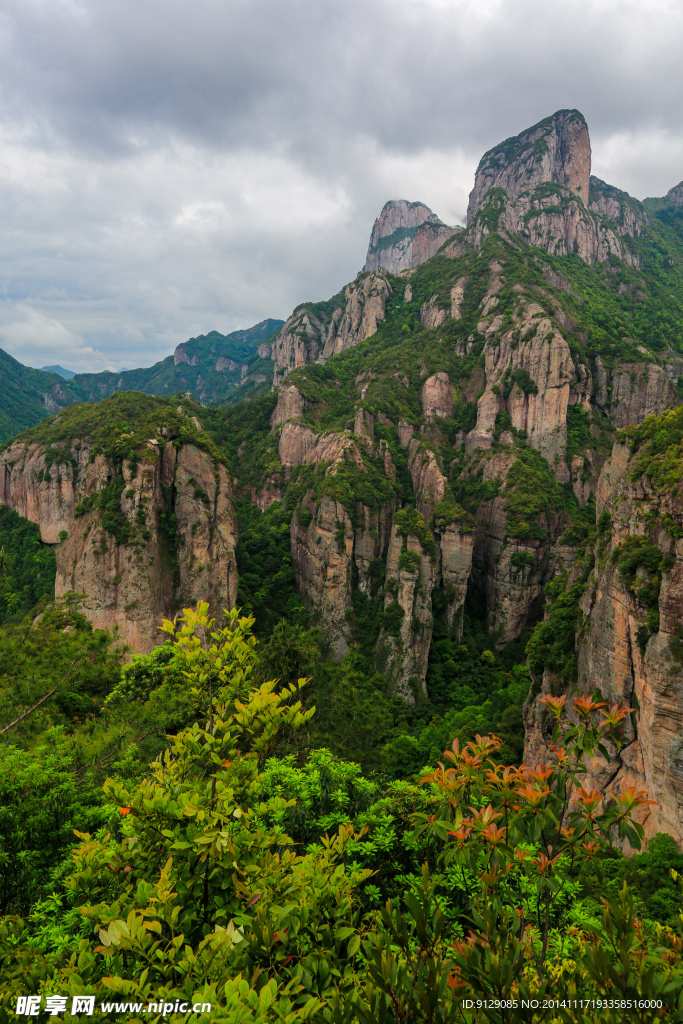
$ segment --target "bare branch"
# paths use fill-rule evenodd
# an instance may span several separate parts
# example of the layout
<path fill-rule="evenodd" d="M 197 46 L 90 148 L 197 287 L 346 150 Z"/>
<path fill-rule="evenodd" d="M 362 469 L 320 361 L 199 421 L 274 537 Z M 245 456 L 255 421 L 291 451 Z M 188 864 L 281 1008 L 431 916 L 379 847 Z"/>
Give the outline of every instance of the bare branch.
<path fill-rule="evenodd" d="M 5 733 L 25 719 L 51 696 L 56 692 L 56 688 L 53 688 L 29 709 L 16 719 L 0 730 L 0 735 Z"/>

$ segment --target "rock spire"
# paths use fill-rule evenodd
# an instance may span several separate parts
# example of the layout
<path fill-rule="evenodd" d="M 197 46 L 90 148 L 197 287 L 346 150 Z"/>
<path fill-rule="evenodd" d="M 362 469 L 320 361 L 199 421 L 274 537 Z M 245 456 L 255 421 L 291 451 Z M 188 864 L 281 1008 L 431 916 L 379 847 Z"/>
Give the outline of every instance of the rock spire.
<path fill-rule="evenodd" d="M 396 274 L 424 262 L 436 253 L 439 247 L 458 230 L 444 224 L 431 209 L 422 203 L 403 200 L 392 200 L 386 203 L 373 226 L 364 271 L 370 271 L 382 268 Z"/>

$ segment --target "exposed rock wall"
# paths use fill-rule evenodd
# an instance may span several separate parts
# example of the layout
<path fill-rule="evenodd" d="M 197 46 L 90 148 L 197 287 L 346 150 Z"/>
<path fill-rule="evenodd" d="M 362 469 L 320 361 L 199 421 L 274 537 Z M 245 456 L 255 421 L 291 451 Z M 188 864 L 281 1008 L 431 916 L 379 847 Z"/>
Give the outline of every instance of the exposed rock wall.
<path fill-rule="evenodd" d="M 467 219 L 469 240 L 479 245 L 494 223 L 497 230 L 520 236 L 532 245 L 558 255 L 578 254 L 585 262 L 603 261 L 614 255 L 637 265 L 636 260 L 606 217 L 616 204 L 601 193 L 589 210 L 591 152 L 588 127 L 583 116 L 577 110 L 562 110 L 515 137 L 507 140 L 486 153 L 479 164 L 469 202 Z M 635 233 L 624 229 L 621 234 Z"/>
<path fill-rule="evenodd" d="M 561 110 L 518 135 L 489 150 L 482 158 L 476 172 L 474 187 L 470 195 L 467 216 L 468 226 L 482 206 L 484 198 L 491 188 L 502 188 L 513 203 L 523 192 L 529 191 L 546 182 L 557 182 L 579 196 L 584 204 L 588 205 L 591 152 L 588 125 L 578 110 Z"/>
<path fill-rule="evenodd" d="M 386 203 L 373 226 L 364 269 L 370 271 L 383 268 L 395 275 L 422 263 L 433 256 L 444 242 L 453 235 L 456 229 L 446 226 L 424 203 L 393 200 Z"/>
<path fill-rule="evenodd" d="M 645 477 L 633 477 L 635 462 L 626 446 L 617 443 L 610 459 L 604 465 L 596 491 L 598 512 L 607 511 L 611 517 L 611 529 L 597 549 L 597 566 L 579 603 L 585 620 L 578 642 L 578 690 L 588 693 L 599 692 L 607 703 L 636 708 L 635 727 L 626 719 L 621 752 L 613 751 L 609 764 L 599 756 L 591 760 L 585 786 L 612 793 L 634 785 L 658 803 L 638 811 L 647 838 L 660 831 L 668 832 L 683 846 L 683 665 L 676 654 L 683 612 L 683 540 L 674 538 L 663 523 L 676 524 L 675 532 L 683 526 L 683 502 L 679 492 L 657 493 Z M 634 537 L 643 537 L 647 522 L 657 524 L 650 538 L 670 561 L 663 573 L 658 597 L 659 629 L 647 636 L 647 608 L 627 585 L 611 555 L 616 545 Z M 543 710 L 536 700 L 526 711 L 527 733 L 525 759 L 533 764 L 549 758 L 548 737 Z M 547 692 L 554 680 L 547 672 L 541 689 Z"/>
<path fill-rule="evenodd" d="M 426 694 L 426 674 L 433 626 L 431 598 L 435 580 L 435 565 L 429 555 L 425 553 L 417 537 L 409 536 L 405 540 L 405 550 L 415 556 L 411 565 L 401 565 L 401 556 L 404 549 L 404 539 L 393 527 L 386 561 L 386 577 L 385 610 L 396 602 L 402 613 L 396 635 L 384 629 L 378 641 L 377 664 L 395 686 L 397 692 L 409 703 L 415 703 L 418 687 Z"/>
<path fill-rule="evenodd" d="M 660 414 L 666 409 L 679 404 L 679 396 L 665 369 L 656 364 L 644 362 L 636 363 L 626 362 L 618 363 L 612 368 L 606 368 L 599 355 L 596 360 L 596 387 L 595 400 L 597 405 L 617 428 L 642 422 L 647 416 Z M 683 360 L 673 359 L 670 370 L 676 381 L 683 368 Z"/>
<path fill-rule="evenodd" d="M 683 207 L 683 181 L 678 184 L 678 185 L 671 188 L 667 194 L 667 199 L 676 206 Z"/>
<path fill-rule="evenodd" d="M 454 402 L 453 387 L 447 373 L 441 371 L 426 380 L 422 389 L 421 398 L 423 414 L 428 421 L 432 422 L 437 418 L 446 419 L 453 414 Z"/>
<path fill-rule="evenodd" d="M 299 591 L 307 604 L 320 620 L 324 634 L 338 658 L 348 651 L 348 630 L 347 611 L 351 605 L 353 542 L 353 529 L 347 513 L 341 504 L 323 496 L 317 509 L 310 503 L 304 507 L 313 518 L 307 526 L 301 525 L 296 514 L 292 518 L 291 531 L 292 556 Z"/>
<path fill-rule="evenodd" d="M 408 466 L 410 471 L 418 509 L 428 522 L 431 517 L 436 506 L 444 497 L 447 481 L 440 467 L 434 451 L 417 438 L 412 438 L 409 443 L 409 455 Z"/>
<path fill-rule="evenodd" d="M 289 372 L 310 362 L 324 360 L 359 344 L 376 333 L 379 324 L 384 318 L 387 298 L 391 293 L 391 287 L 384 272 L 380 270 L 360 277 L 346 287 L 343 302 L 330 314 L 323 310 L 317 313 L 305 306 L 295 311 L 286 322 L 272 343 L 271 356 L 275 364 L 274 383 L 279 383 Z"/>
<path fill-rule="evenodd" d="M 618 235 L 637 237 L 642 234 L 647 224 L 647 219 L 641 204 L 626 193 L 606 183 L 594 176 L 590 176 L 589 208 L 610 222 L 610 225 Z"/>
<path fill-rule="evenodd" d="M 501 410 L 508 410 L 514 428 L 527 431 L 529 443 L 538 450 L 551 462 L 563 456 L 566 443 L 566 417 L 568 405 L 579 397 L 576 387 L 580 381 L 568 344 L 554 322 L 540 305 L 520 296 L 515 307 L 513 328 L 501 337 L 486 343 L 484 351 L 486 380 L 486 388 L 478 402 L 476 425 L 467 437 L 467 452 L 491 446 L 497 415 Z M 498 329 L 496 286 L 501 280 L 497 269 L 493 271 L 493 280 L 483 304 L 482 319 L 477 327 L 486 338 Z M 583 367 L 583 376 L 589 372 Z"/>
<path fill-rule="evenodd" d="M 135 652 L 150 651 L 159 641 L 159 619 L 174 615 L 184 602 L 209 601 L 211 614 L 220 617 L 224 609 L 234 606 L 237 590 L 237 575 L 234 551 L 237 540 L 237 524 L 232 502 L 232 484 L 227 470 L 204 451 L 190 444 L 179 447 L 161 441 L 151 443 L 145 456 L 134 463 L 124 461 L 122 484 L 115 496 L 121 520 L 128 524 L 129 542 L 120 541 L 103 527 L 102 512 L 95 506 L 88 511 L 88 499 L 118 479 L 118 471 L 102 454 L 93 454 L 88 443 L 72 442 L 67 459 L 47 466 L 44 446 L 15 443 L 0 456 L 0 501 L 40 527 L 42 540 L 57 547 L 56 597 L 71 591 L 86 595 L 83 611 L 97 628 L 118 627 L 122 639 Z M 177 543 L 164 528 L 164 519 L 175 514 Z M 178 585 L 174 590 L 174 563 L 177 567 Z M 76 516 L 77 505 L 87 510 Z"/>
<path fill-rule="evenodd" d="M 441 530 L 436 532 L 437 545 L 439 554 L 439 581 L 443 586 L 446 599 L 445 619 L 448 630 L 458 636 L 462 636 L 462 613 L 467 593 L 468 582 L 471 574 L 474 545 L 474 532 L 464 531 L 459 524 L 454 522 L 449 524 Z"/>

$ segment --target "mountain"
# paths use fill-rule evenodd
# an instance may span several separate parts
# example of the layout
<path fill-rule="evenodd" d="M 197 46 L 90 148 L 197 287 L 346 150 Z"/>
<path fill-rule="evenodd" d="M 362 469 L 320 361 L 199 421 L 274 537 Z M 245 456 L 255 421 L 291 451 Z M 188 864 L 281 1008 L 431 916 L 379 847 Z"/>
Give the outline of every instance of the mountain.
<path fill-rule="evenodd" d="M 70 383 L 69 392 L 78 401 L 97 401 L 118 391 L 140 391 L 147 394 L 162 396 L 191 392 L 204 406 L 234 401 L 247 396 L 266 382 L 270 385 L 270 340 L 283 324 L 281 320 L 268 319 L 250 328 L 223 335 L 216 331 L 190 339 L 176 347 L 174 354 L 148 368 L 121 371 L 117 373 L 105 372 L 76 375 Z"/>
<path fill-rule="evenodd" d="M 373 226 L 364 269 L 370 271 L 383 268 L 395 274 L 421 264 L 434 255 L 442 244 L 461 228 L 447 227 L 424 203 L 393 200 L 386 203 Z"/>
<path fill-rule="evenodd" d="M 84 588 L 92 621 L 116 621 L 139 650 L 153 643 L 151 627 L 130 625 L 173 605 L 181 591 L 253 610 L 267 631 L 281 618 L 315 624 L 329 651 L 363 665 L 379 702 L 398 696 L 405 701 L 412 731 L 400 734 L 401 764 L 416 772 L 461 730 L 461 711 L 479 734 L 502 726 L 520 743 L 524 696 L 528 761 L 534 765 L 553 757 L 542 694 L 582 692 L 634 708 L 621 750 L 612 751 L 611 776 L 600 759 L 591 762 L 588 782 L 611 792 L 623 782 L 647 792 L 659 804 L 639 812 L 648 836 L 664 830 L 683 843 L 678 722 L 683 716 L 679 593 L 683 592 L 683 456 L 680 419 L 683 394 L 683 221 L 679 187 L 643 203 L 592 176 L 589 130 L 579 111 L 563 110 L 485 153 L 476 172 L 465 229 L 447 235 L 427 259 L 415 259 L 417 232 L 443 229 L 422 204 L 389 203 L 374 226 L 370 247 L 378 261 L 327 301 L 303 303 L 257 347 L 256 358 L 219 352 L 222 336 L 193 339 L 136 385 L 138 370 L 114 386 L 177 387 L 182 374 L 206 408 L 185 400 L 178 407 L 118 392 L 99 405 L 66 411 L 28 431 L 1 454 L 2 501 L 39 524 L 46 540 L 66 532 L 58 587 Z M 220 358 L 260 369 L 250 401 L 221 406 L 207 373 L 242 376 L 242 370 L 216 368 Z M 103 374 L 85 387 L 89 400 L 113 385 Z M 154 575 L 164 557 L 177 559 L 164 577 Z M 171 512 L 182 525 L 183 544 L 170 530 Z M 527 649 L 534 685 L 524 690 Z M 232 502 L 239 522 L 239 545 L 232 524 Z M 380 263 L 385 252 L 399 273 Z M 212 530 L 224 538 L 214 552 Z"/>
<path fill-rule="evenodd" d="M 76 371 L 72 371 L 64 368 L 57 364 L 51 366 L 47 366 L 40 368 L 44 371 L 55 373 L 64 379 L 68 380 L 72 378 L 76 375 Z"/>
<path fill-rule="evenodd" d="M 69 401 L 69 397 L 65 390 L 65 381 L 54 372 L 39 370 L 25 366 L 0 349 L 0 444 L 58 409 Z"/>
<path fill-rule="evenodd" d="M 59 367 L 37 370 L 26 367 L 0 349 L 0 367 L 2 371 L 0 395 L 4 400 L 0 412 L 0 444 L 50 414 L 74 402 L 96 402 L 119 391 L 140 391 L 149 395 L 168 396 L 180 393 L 194 393 L 202 404 L 211 405 L 239 400 L 270 387 L 272 372 L 270 340 L 283 324 L 281 320 L 267 319 L 251 328 L 224 335 L 214 331 L 178 345 L 174 354 L 148 368 L 124 371 L 74 374 Z"/>
<path fill-rule="evenodd" d="M 677 192 L 642 203 L 591 175 L 589 129 L 578 111 L 560 111 L 483 156 L 470 198 L 467 229 L 451 237 L 435 256 L 396 275 L 381 265 L 367 270 L 328 301 L 298 306 L 273 343 L 275 395 L 257 401 L 247 419 L 238 406 L 224 413 L 238 490 L 267 515 L 271 507 L 287 510 L 296 587 L 338 657 L 359 642 L 383 679 L 409 702 L 430 701 L 437 714 L 447 715 L 459 694 L 455 664 L 467 606 L 478 607 L 495 649 L 505 650 L 535 629 L 534 688 L 529 709 L 528 758 L 537 762 L 551 756 L 537 695 L 576 685 L 641 709 L 611 785 L 635 784 L 659 800 L 660 807 L 642 816 L 648 835 L 661 829 L 683 841 L 683 819 L 676 808 L 683 781 L 661 765 L 677 763 L 677 739 L 665 723 L 683 714 L 683 706 L 666 697 L 670 666 L 662 673 L 662 653 L 678 651 L 676 538 L 683 532 L 683 502 L 668 500 L 668 540 L 661 528 L 665 508 L 649 498 L 647 481 L 625 492 L 611 469 L 618 432 L 663 419 L 683 398 L 683 226 Z M 629 590 L 612 568 L 607 592 L 591 566 L 605 573 L 615 551 L 643 585 Z M 558 606 L 545 633 L 542 617 L 548 585 Z M 244 575 L 240 595 L 251 599 L 257 583 Z M 662 799 L 668 785 L 676 796 Z"/>

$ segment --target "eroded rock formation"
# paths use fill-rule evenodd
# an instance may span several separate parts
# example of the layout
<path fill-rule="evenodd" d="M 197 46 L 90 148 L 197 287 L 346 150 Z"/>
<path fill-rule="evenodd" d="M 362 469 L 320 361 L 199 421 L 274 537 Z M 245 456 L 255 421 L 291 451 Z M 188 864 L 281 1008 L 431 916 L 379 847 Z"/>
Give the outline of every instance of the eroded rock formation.
<path fill-rule="evenodd" d="M 596 568 L 589 578 L 579 602 L 584 624 L 577 639 L 579 692 L 598 693 L 605 702 L 635 709 L 624 724 L 622 750 L 612 749 L 610 763 L 598 755 L 590 762 L 586 783 L 610 794 L 635 785 L 657 803 L 640 808 L 639 817 L 648 838 L 661 830 L 672 835 L 680 846 L 683 842 L 683 672 L 681 636 L 683 605 L 683 542 L 678 536 L 683 520 L 680 488 L 660 488 L 640 471 L 637 454 L 632 456 L 628 446 L 617 443 L 609 460 L 605 463 L 596 490 L 598 515 L 602 514 L 600 535 L 596 543 Z M 527 736 L 525 758 L 532 764 L 548 759 L 548 722 L 536 699 L 526 711 Z M 544 693 L 557 683 L 547 670 L 541 685 Z M 635 567 L 631 573 L 624 559 L 630 553 Z"/>
<path fill-rule="evenodd" d="M 325 309 L 316 313 L 306 306 L 292 314 L 274 340 L 272 347 L 272 358 L 275 364 L 274 379 L 276 384 L 292 370 L 305 365 L 309 362 L 326 359 L 358 344 L 375 334 L 379 324 L 384 318 L 387 298 L 391 293 L 391 287 L 383 271 L 375 271 L 366 275 L 362 275 L 345 288 L 343 304 L 337 306 L 330 315 Z"/>
<path fill-rule="evenodd" d="M 0 501 L 40 527 L 42 540 L 56 546 L 56 598 L 70 591 L 85 595 L 83 610 L 97 628 L 117 627 L 123 641 L 136 653 L 149 651 L 160 641 L 159 624 L 162 617 L 172 617 L 185 603 L 208 600 L 211 614 L 221 618 L 224 608 L 234 607 L 237 590 L 237 572 L 234 552 L 237 540 L 237 524 L 232 501 L 232 484 L 226 467 L 192 444 L 175 445 L 161 438 L 151 439 L 142 459 L 124 461 L 120 469 L 86 442 L 75 438 L 54 460 L 54 450 L 38 444 L 14 443 L 0 455 Z"/>
<path fill-rule="evenodd" d="M 386 203 L 373 226 L 364 269 L 370 271 L 383 268 L 394 275 L 424 262 L 433 256 L 442 244 L 459 229 L 446 226 L 424 203 L 393 200 Z"/>
<path fill-rule="evenodd" d="M 486 153 L 479 164 L 469 202 L 467 219 L 469 239 L 477 246 L 491 229 L 519 236 L 533 245 L 559 255 L 577 254 L 587 263 L 605 260 L 614 255 L 636 265 L 637 261 L 605 217 L 601 205 L 608 201 L 604 196 L 589 210 L 591 152 L 588 127 L 583 116 L 577 110 L 561 110 L 517 136 L 507 140 Z"/>

